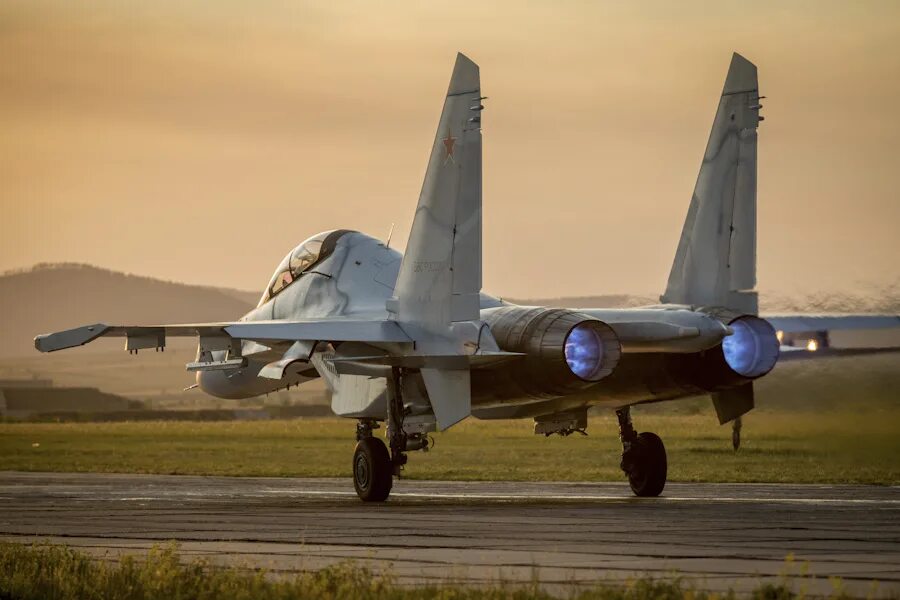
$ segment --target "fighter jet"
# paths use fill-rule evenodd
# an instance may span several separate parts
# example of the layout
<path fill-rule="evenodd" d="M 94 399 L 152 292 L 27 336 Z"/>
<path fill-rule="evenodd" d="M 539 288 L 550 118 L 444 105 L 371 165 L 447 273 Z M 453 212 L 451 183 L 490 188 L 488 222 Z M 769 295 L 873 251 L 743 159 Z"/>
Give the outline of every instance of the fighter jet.
<path fill-rule="evenodd" d="M 333 413 L 356 421 L 356 446 L 352 462 L 354 487 L 362 501 L 385 501 L 411 452 L 429 449 L 429 432 L 447 429 L 471 416 L 482 419 L 533 418 L 535 433 L 566 435 L 586 429 L 588 408 L 598 406 L 616 410 L 623 449 L 621 466 L 636 496 L 658 496 L 668 476 L 665 446 L 657 434 L 636 431 L 628 411 L 632 405 L 710 393 L 720 422 L 734 421 L 754 407 L 753 381 L 769 373 L 779 359 L 781 338 L 813 331 L 819 340 L 830 329 L 900 327 L 898 316 L 818 317 L 812 321 L 797 317 L 759 318 L 756 286 L 756 207 L 757 129 L 762 118 L 756 66 L 736 53 L 732 58 L 668 282 L 657 306 L 605 310 L 515 305 L 482 292 L 482 119 L 484 106 L 478 65 L 459 53 L 450 80 L 405 253 L 361 232 L 339 229 L 314 235 L 289 252 L 277 267 L 255 309 L 234 322 L 142 326 L 97 324 L 35 337 L 35 347 L 44 353 L 82 345 L 102 336 L 125 337 L 125 350 L 163 349 L 170 336 L 197 336 L 197 359 L 186 366 L 206 393 L 222 398 L 248 398 L 322 378 L 331 391 Z M 800 350 L 806 357 L 828 354 L 825 344 L 815 352 Z M 383 425 L 386 444 L 376 432 Z"/>

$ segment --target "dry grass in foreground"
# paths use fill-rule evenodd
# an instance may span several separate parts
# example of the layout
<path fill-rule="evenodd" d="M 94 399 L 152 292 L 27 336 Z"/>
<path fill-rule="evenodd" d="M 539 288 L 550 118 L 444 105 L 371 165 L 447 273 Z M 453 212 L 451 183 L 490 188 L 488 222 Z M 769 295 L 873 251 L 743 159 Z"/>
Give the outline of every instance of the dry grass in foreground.
<path fill-rule="evenodd" d="M 43 545 L 30 546 L 0 542 L 0 599 L 23 600 L 53 598 L 57 600 L 77 600 L 100 598 L 107 600 L 236 599 L 300 599 L 309 600 L 347 598 L 367 600 L 470 599 L 506 600 L 549 600 L 555 597 L 535 583 L 519 586 L 503 585 L 471 587 L 448 583 L 412 587 L 397 585 L 389 574 L 376 574 L 365 568 L 348 563 L 290 577 L 269 577 L 265 571 L 230 568 L 214 568 L 200 558 L 188 563 L 182 562 L 176 545 L 155 546 L 145 557 L 126 556 L 117 563 L 93 560 L 87 555 L 63 546 Z M 712 593 L 691 586 L 678 577 L 665 580 L 638 578 L 622 584 L 602 583 L 590 588 L 573 590 L 566 597 L 576 600 L 673 600 L 688 598 L 693 600 L 734 599 L 735 592 Z M 750 593 L 749 598 L 771 600 L 803 598 L 803 584 L 787 577 L 777 584 L 764 584 Z M 849 598 L 838 581 L 834 581 L 831 598 Z"/>

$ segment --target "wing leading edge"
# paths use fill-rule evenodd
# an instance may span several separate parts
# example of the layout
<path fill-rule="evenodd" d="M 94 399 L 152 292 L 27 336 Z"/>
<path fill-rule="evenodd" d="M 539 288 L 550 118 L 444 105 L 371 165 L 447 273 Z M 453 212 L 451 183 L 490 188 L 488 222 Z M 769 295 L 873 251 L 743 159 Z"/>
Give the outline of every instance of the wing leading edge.
<path fill-rule="evenodd" d="M 268 321 L 136 326 L 109 325 L 100 323 L 37 336 L 34 341 L 36 349 L 42 352 L 51 352 L 84 345 L 102 337 L 126 337 L 126 350 L 152 348 L 161 349 L 165 347 L 167 337 L 225 338 L 263 342 L 282 341 L 288 342 L 303 341 L 345 341 L 399 343 L 412 341 L 395 321 L 328 319 L 302 321 Z"/>

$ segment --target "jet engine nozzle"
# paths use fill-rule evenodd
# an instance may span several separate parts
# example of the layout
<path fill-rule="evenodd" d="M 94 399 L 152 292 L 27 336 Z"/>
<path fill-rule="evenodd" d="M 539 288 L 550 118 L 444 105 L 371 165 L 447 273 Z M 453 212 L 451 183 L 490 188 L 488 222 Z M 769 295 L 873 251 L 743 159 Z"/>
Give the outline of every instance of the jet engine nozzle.
<path fill-rule="evenodd" d="M 727 325 L 731 333 L 723 338 L 721 343 L 712 348 L 693 354 L 679 355 L 675 354 L 665 355 L 666 369 L 673 381 L 677 381 L 682 390 L 698 393 L 720 391 L 736 387 L 763 376 L 773 369 L 778 360 L 780 343 L 770 322 L 756 316 L 738 313 L 725 309 L 710 309 L 704 311 Z"/>
<path fill-rule="evenodd" d="M 746 378 L 753 379 L 763 376 L 773 369 L 779 357 L 779 342 L 775 331 L 771 324 L 767 321 L 758 317 L 746 315 L 732 320 L 728 324 L 733 333 L 722 340 L 722 351 L 726 363 L 734 372 Z"/>
<path fill-rule="evenodd" d="M 609 325 L 587 315 L 568 310 L 537 307 L 506 306 L 483 311 L 482 317 L 489 326 L 500 350 L 522 353 L 525 357 L 493 372 L 492 377 L 496 380 L 503 380 L 524 395 L 539 398 L 550 398 L 564 396 L 584 389 L 612 373 L 621 356 L 621 346 L 617 336 Z"/>

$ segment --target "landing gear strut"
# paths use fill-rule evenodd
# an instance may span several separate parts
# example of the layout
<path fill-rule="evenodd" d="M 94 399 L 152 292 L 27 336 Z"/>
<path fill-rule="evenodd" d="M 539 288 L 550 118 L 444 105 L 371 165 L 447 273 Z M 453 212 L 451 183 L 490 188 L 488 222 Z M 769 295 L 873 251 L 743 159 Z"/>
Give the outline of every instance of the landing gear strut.
<path fill-rule="evenodd" d="M 649 432 L 637 433 L 632 424 L 629 406 L 616 410 L 623 449 L 621 467 L 627 476 L 631 487 L 636 496 L 651 497 L 657 496 L 662 492 L 665 485 L 667 473 L 667 461 L 665 449 L 662 441 L 656 434 Z"/>
<path fill-rule="evenodd" d="M 395 367 L 392 370 L 392 380 L 388 388 L 387 433 L 391 454 L 392 474 L 399 477 L 403 467 L 409 459 L 405 453 L 406 449 L 407 436 L 403 428 L 403 422 L 407 412 L 404 406 L 402 395 L 402 369 Z"/>
<path fill-rule="evenodd" d="M 386 500 L 391 490 L 394 475 L 399 476 L 408 459 L 406 452 L 410 450 L 428 450 L 427 438 L 421 434 L 406 434 L 403 425 L 407 410 L 402 399 L 402 369 L 394 367 L 388 384 L 387 435 L 389 448 L 379 439 L 373 436 L 372 431 L 378 427 L 378 423 L 372 419 L 361 419 L 357 426 L 357 444 L 353 460 L 354 486 L 358 495 L 363 501 L 378 502 Z"/>

